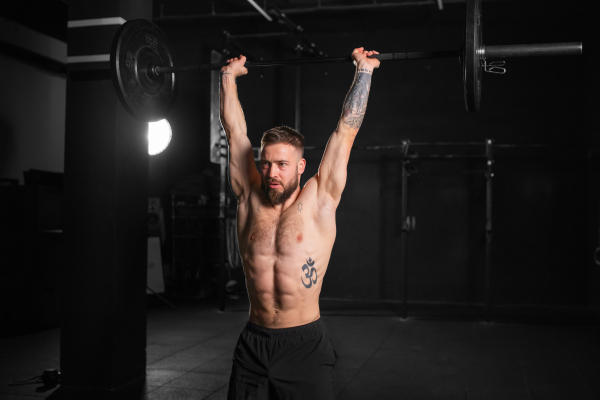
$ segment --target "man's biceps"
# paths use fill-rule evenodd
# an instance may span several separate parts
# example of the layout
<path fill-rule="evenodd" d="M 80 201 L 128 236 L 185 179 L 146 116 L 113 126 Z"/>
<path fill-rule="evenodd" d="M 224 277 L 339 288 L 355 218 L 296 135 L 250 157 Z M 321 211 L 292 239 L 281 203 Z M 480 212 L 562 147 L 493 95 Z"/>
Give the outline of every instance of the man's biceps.
<path fill-rule="evenodd" d="M 350 151 L 342 147 L 337 147 L 336 149 L 332 149 L 332 151 L 324 157 L 324 162 L 332 172 L 334 174 L 342 169 L 345 171 L 347 167 L 349 161 Z"/>
<path fill-rule="evenodd" d="M 338 174 L 332 173 L 334 174 L 329 174 L 320 176 L 319 182 L 319 186 L 323 188 L 327 193 L 333 193 L 342 190 L 345 186 L 347 175 L 346 173 L 342 174 Z"/>
<path fill-rule="evenodd" d="M 335 188 L 335 190 L 339 190 L 339 188 L 343 188 L 345 186 L 346 182 L 347 175 L 345 174 L 335 174 L 330 180 L 330 184 L 332 188 Z"/>
<path fill-rule="evenodd" d="M 230 153 L 229 161 L 230 169 L 237 169 L 240 173 L 247 174 L 251 174 L 257 169 L 256 164 L 253 155 L 249 154 L 240 154 Z"/>
<path fill-rule="evenodd" d="M 253 154 L 253 150 L 250 142 L 248 138 L 244 135 L 245 136 L 236 140 L 229 140 L 229 148 L 230 156 L 239 159 L 248 157 L 249 152 Z"/>
<path fill-rule="evenodd" d="M 319 187 L 318 191 L 322 199 L 326 199 L 334 204 L 338 204 L 342 194 L 343 190 L 343 185 L 340 187 L 336 182 L 330 181 L 319 183 Z"/>
<path fill-rule="evenodd" d="M 245 182 L 250 180 L 250 174 L 249 172 L 244 165 L 240 165 L 230 164 L 230 173 L 231 177 L 237 181 L 241 182 Z"/>
<path fill-rule="evenodd" d="M 245 159 L 250 154 L 254 155 L 253 154 L 253 150 L 249 142 L 247 144 L 239 143 L 236 145 L 231 145 L 229 146 L 229 150 L 231 157 L 233 157 L 237 159 Z"/>

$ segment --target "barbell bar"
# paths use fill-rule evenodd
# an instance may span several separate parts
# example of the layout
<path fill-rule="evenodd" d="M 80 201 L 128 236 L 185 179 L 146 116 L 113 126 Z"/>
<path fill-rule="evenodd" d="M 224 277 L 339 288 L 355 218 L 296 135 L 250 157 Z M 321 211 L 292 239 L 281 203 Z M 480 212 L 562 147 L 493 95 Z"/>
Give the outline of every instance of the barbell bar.
<path fill-rule="evenodd" d="M 170 51 L 168 41 L 162 30 L 150 21 L 138 19 L 126 22 L 118 30 L 113 41 L 110 58 L 113 82 L 122 104 L 133 116 L 143 121 L 151 122 L 165 118 L 173 106 L 176 94 L 175 73 L 220 70 L 226 63 L 203 64 L 183 66 L 175 66 Z M 480 110 L 482 72 L 501 68 L 492 63 L 488 64 L 488 60 L 521 57 L 536 57 L 577 56 L 582 54 L 582 42 L 576 42 L 485 46 L 482 39 L 481 8 L 481 0 L 467 0 L 465 38 L 462 49 L 454 51 L 436 51 L 385 53 L 372 56 L 382 61 L 432 59 L 457 59 L 463 63 L 463 82 L 466 111 L 475 112 Z M 246 68 L 293 65 L 347 63 L 353 61 L 351 57 L 318 57 L 245 62 Z"/>
<path fill-rule="evenodd" d="M 566 42 L 564 43 L 508 45 L 484 46 L 480 51 L 481 57 L 498 58 L 570 56 L 580 55 L 582 50 L 582 44 L 578 42 Z M 346 63 L 353 61 L 352 56 L 346 57 L 334 57 L 306 58 L 271 60 L 248 62 L 244 64 L 245 68 L 293 65 Z M 429 52 L 410 52 L 377 54 L 370 57 L 381 61 L 398 60 L 441 59 L 450 59 L 454 58 L 460 61 L 462 56 L 461 51 L 433 51 Z M 219 70 L 228 63 L 213 63 L 177 67 L 149 65 L 147 73 L 155 76 L 168 73 L 190 72 L 197 71 Z"/>

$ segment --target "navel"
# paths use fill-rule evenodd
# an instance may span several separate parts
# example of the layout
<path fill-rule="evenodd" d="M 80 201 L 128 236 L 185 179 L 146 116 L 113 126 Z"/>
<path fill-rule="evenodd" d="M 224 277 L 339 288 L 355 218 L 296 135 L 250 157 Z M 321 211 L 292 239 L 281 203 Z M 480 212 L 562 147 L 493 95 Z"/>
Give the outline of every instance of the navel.
<path fill-rule="evenodd" d="M 299 233 L 296 237 L 297 242 L 300 243 L 303 241 L 303 237 L 302 233 Z"/>

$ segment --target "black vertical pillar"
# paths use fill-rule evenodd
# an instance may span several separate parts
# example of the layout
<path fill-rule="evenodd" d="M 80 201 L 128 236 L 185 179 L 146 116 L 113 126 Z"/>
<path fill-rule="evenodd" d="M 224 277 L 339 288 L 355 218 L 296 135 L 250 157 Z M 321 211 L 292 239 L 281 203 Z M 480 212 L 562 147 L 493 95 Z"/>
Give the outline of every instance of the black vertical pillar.
<path fill-rule="evenodd" d="M 486 218 L 485 233 L 486 237 L 485 258 L 485 301 L 486 305 L 485 318 L 486 322 L 492 322 L 492 241 L 493 237 L 492 200 L 493 177 L 494 177 L 493 171 L 494 157 L 493 151 L 494 141 L 493 139 L 486 139 L 486 155 L 487 159 L 486 168 Z"/>
<path fill-rule="evenodd" d="M 219 238 L 220 245 L 219 258 L 220 262 L 219 273 L 220 280 L 219 299 L 219 309 L 221 312 L 225 312 L 227 297 L 226 289 L 227 277 L 226 265 L 227 253 L 227 239 L 228 241 L 227 228 L 226 201 L 226 181 L 228 174 L 228 162 L 229 156 L 220 158 L 220 185 L 219 208 Z"/>
<path fill-rule="evenodd" d="M 151 18 L 152 1 L 130 0 L 70 0 L 69 5 L 69 31 L 66 132 L 65 147 L 65 218 L 66 260 L 62 274 L 61 389 L 64 393 L 74 393 L 74 398 L 108 398 L 142 386 L 145 378 L 146 310 L 146 233 L 148 160 L 146 134 L 148 124 L 136 120 L 128 114 L 119 102 L 110 78 L 108 57 L 115 32 L 126 19 Z"/>
<path fill-rule="evenodd" d="M 301 101 L 302 95 L 301 88 L 302 70 L 302 66 L 298 65 L 295 72 L 295 130 L 299 132 L 301 131 Z M 302 50 L 301 41 L 302 39 L 300 35 L 298 37 L 298 42 L 296 48 L 296 57 L 298 58 L 302 57 Z"/>
<path fill-rule="evenodd" d="M 401 221 L 402 226 L 401 235 L 401 260 L 402 294 L 402 302 L 401 319 L 407 319 L 408 284 L 408 234 L 410 229 L 408 221 L 408 175 L 409 177 L 408 169 L 409 161 L 408 154 L 410 143 L 411 142 L 407 140 L 402 143 L 402 165 L 401 183 L 402 187 L 401 198 Z"/>

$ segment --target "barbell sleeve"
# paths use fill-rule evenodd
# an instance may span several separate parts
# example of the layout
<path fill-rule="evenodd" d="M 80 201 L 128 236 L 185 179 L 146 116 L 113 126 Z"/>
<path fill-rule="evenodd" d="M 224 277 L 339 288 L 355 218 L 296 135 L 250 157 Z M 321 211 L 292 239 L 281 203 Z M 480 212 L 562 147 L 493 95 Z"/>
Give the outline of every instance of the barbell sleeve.
<path fill-rule="evenodd" d="M 555 56 L 578 56 L 582 54 L 582 42 L 567 42 L 563 43 L 553 43 L 531 44 L 507 45 L 482 46 L 482 56 L 489 59 L 500 58 L 532 57 Z"/>

